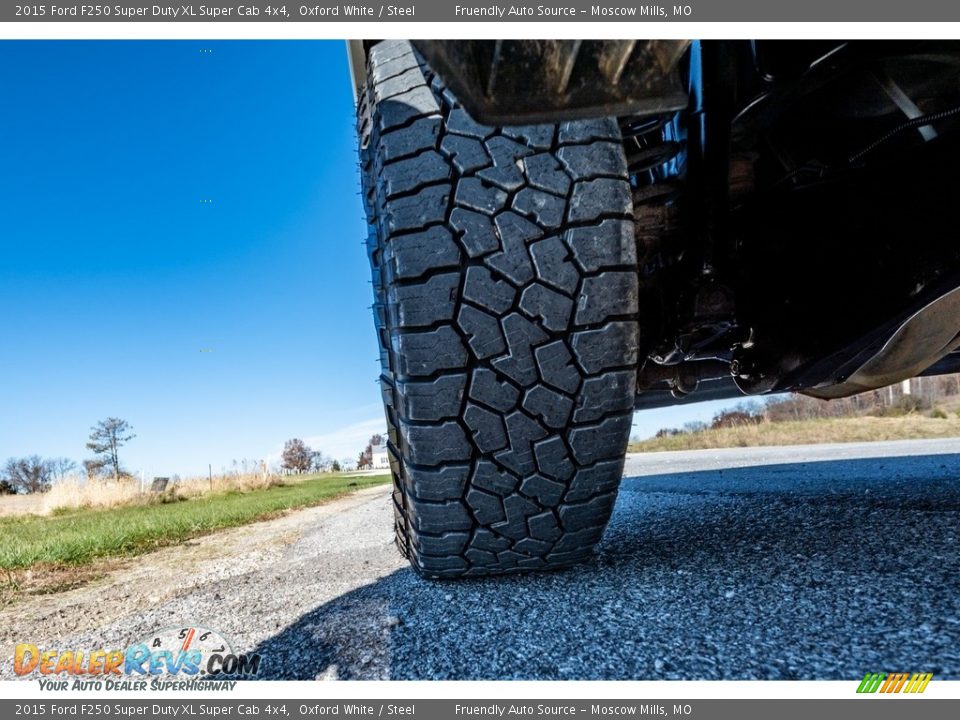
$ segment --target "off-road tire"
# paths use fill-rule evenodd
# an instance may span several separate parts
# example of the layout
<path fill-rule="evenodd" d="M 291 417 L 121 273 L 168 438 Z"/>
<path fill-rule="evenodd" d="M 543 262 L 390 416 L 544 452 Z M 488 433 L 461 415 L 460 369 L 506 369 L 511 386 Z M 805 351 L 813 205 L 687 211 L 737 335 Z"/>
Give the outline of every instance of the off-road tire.
<path fill-rule="evenodd" d="M 383 41 L 369 51 L 368 83 L 358 103 L 362 187 L 369 223 L 368 246 L 375 298 L 374 311 L 381 352 L 381 385 L 386 414 L 398 546 L 421 576 L 440 578 L 566 567 L 589 558 L 610 516 L 619 485 L 634 406 L 638 347 L 638 288 L 631 194 L 618 124 L 612 119 L 505 128 L 484 127 L 473 121 L 407 41 Z"/>

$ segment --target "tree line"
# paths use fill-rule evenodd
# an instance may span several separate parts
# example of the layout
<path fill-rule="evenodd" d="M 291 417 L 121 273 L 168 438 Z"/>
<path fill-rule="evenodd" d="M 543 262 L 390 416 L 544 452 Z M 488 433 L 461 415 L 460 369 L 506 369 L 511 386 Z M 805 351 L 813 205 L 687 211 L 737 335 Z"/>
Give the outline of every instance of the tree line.
<path fill-rule="evenodd" d="M 697 433 L 705 430 L 747 426 L 769 423 L 869 416 L 886 417 L 925 412 L 932 417 L 946 417 L 946 413 L 938 407 L 938 403 L 960 399 L 960 373 L 939 376 L 918 377 L 882 388 L 831 400 L 823 400 L 799 394 L 772 397 L 764 400 L 748 400 L 715 414 L 710 422 L 690 421 L 679 427 L 660 429 L 656 434 L 657 438 Z"/>
<path fill-rule="evenodd" d="M 31 493 L 44 492 L 49 489 L 54 481 L 60 480 L 77 471 L 78 467 L 76 462 L 66 457 L 42 458 L 38 454 L 17 458 L 9 458 L 0 470 L 0 494 Z M 112 477 L 117 481 L 130 475 L 120 462 L 119 449 L 136 436 L 132 432 L 132 427 L 126 420 L 110 417 L 97 423 L 91 430 L 86 447 L 94 456 L 83 461 L 83 468 L 88 477 Z"/>
<path fill-rule="evenodd" d="M 287 441 L 281 454 L 281 468 L 286 471 L 299 474 L 310 472 L 338 472 L 342 469 L 340 461 L 329 457 L 319 450 L 313 450 L 301 438 L 294 438 Z"/>
<path fill-rule="evenodd" d="M 34 493 L 47 491 L 53 483 L 77 471 L 79 466 L 75 461 L 65 457 L 43 458 L 36 454 L 17 458 L 9 458 L 0 470 L 0 494 Z M 120 460 L 120 448 L 136 437 L 129 422 L 120 418 L 110 417 L 93 425 L 85 447 L 93 453 L 93 457 L 83 460 L 82 467 L 87 477 L 111 477 L 117 482 L 131 476 Z M 281 456 L 281 468 L 293 473 L 320 472 L 340 472 L 350 461 L 340 461 L 310 447 L 300 438 L 293 438 L 285 443 Z M 381 434 L 374 434 L 358 457 L 357 470 L 373 466 L 373 448 L 379 446 L 383 440 Z"/>
<path fill-rule="evenodd" d="M 281 454 L 281 466 L 284 471 L 300 474 L 308 472 L 340 472 L 350 461 L 341 462 L 311 448 L 301 438 L 294 438 L 287 441 Z M 373 466 L 373 448 L 378 446 L 384 441 L 381 434 L 373 434 L 364 449 L 360 452 L 356 462 L 356 469 L 361 470 Z"/>

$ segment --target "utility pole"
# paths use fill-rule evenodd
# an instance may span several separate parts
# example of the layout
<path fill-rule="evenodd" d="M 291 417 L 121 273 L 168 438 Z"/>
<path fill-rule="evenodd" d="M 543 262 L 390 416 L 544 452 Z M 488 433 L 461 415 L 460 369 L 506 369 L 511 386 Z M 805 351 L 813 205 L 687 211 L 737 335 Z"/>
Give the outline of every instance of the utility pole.
<path fill-rule="evenodd" d="M 211 491 L 213 490 L 212 469 L 212 464 L 208 464 L 208 465 L 209 487 Z"/>

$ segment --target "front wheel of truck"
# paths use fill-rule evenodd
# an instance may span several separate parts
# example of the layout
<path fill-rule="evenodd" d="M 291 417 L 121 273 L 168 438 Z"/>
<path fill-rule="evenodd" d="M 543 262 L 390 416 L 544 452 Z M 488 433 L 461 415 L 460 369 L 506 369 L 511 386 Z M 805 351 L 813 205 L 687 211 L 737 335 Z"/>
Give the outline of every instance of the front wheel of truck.
<path fill-rule="evenodd" d="M 369 225 L 368 247 L 374 287 L 374 309 L 381 356 L 381 386 L 386 415 L 398 546 L 418 573 L 431 579 L 566 567 L 589 558 L 609 519 L 617 493 L 634 409 L 638 355 L 638 278 L 630 186 L 618 122 L 607 119 L 500 128 L 476 124 L 408 41 L 382 41 L 369 51 L 367 84 L 358 103 L 362 188 Z"/>

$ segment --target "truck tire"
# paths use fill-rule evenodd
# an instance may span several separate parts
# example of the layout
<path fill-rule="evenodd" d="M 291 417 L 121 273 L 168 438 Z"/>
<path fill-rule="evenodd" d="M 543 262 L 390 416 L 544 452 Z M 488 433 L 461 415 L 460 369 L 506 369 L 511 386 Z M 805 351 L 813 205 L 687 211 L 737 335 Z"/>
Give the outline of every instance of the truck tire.
<path fill-rule="evenodd" d="M 638 356 L 638 281 L 630 186 L 618 124 L 613 118 L 501 129 L 475 123 L 407 41 L 379 42 L 369 53 L 367 83 L 358 103 L 362 188 L 369 224 L 368 251 L 371 263 L 382 370 L 380 379 L 386 415 L 398 546 L 420 576 L 442 578 L 568 567 L 589 558 L 611 514 L 620 481 L 634 407 Z"/>

